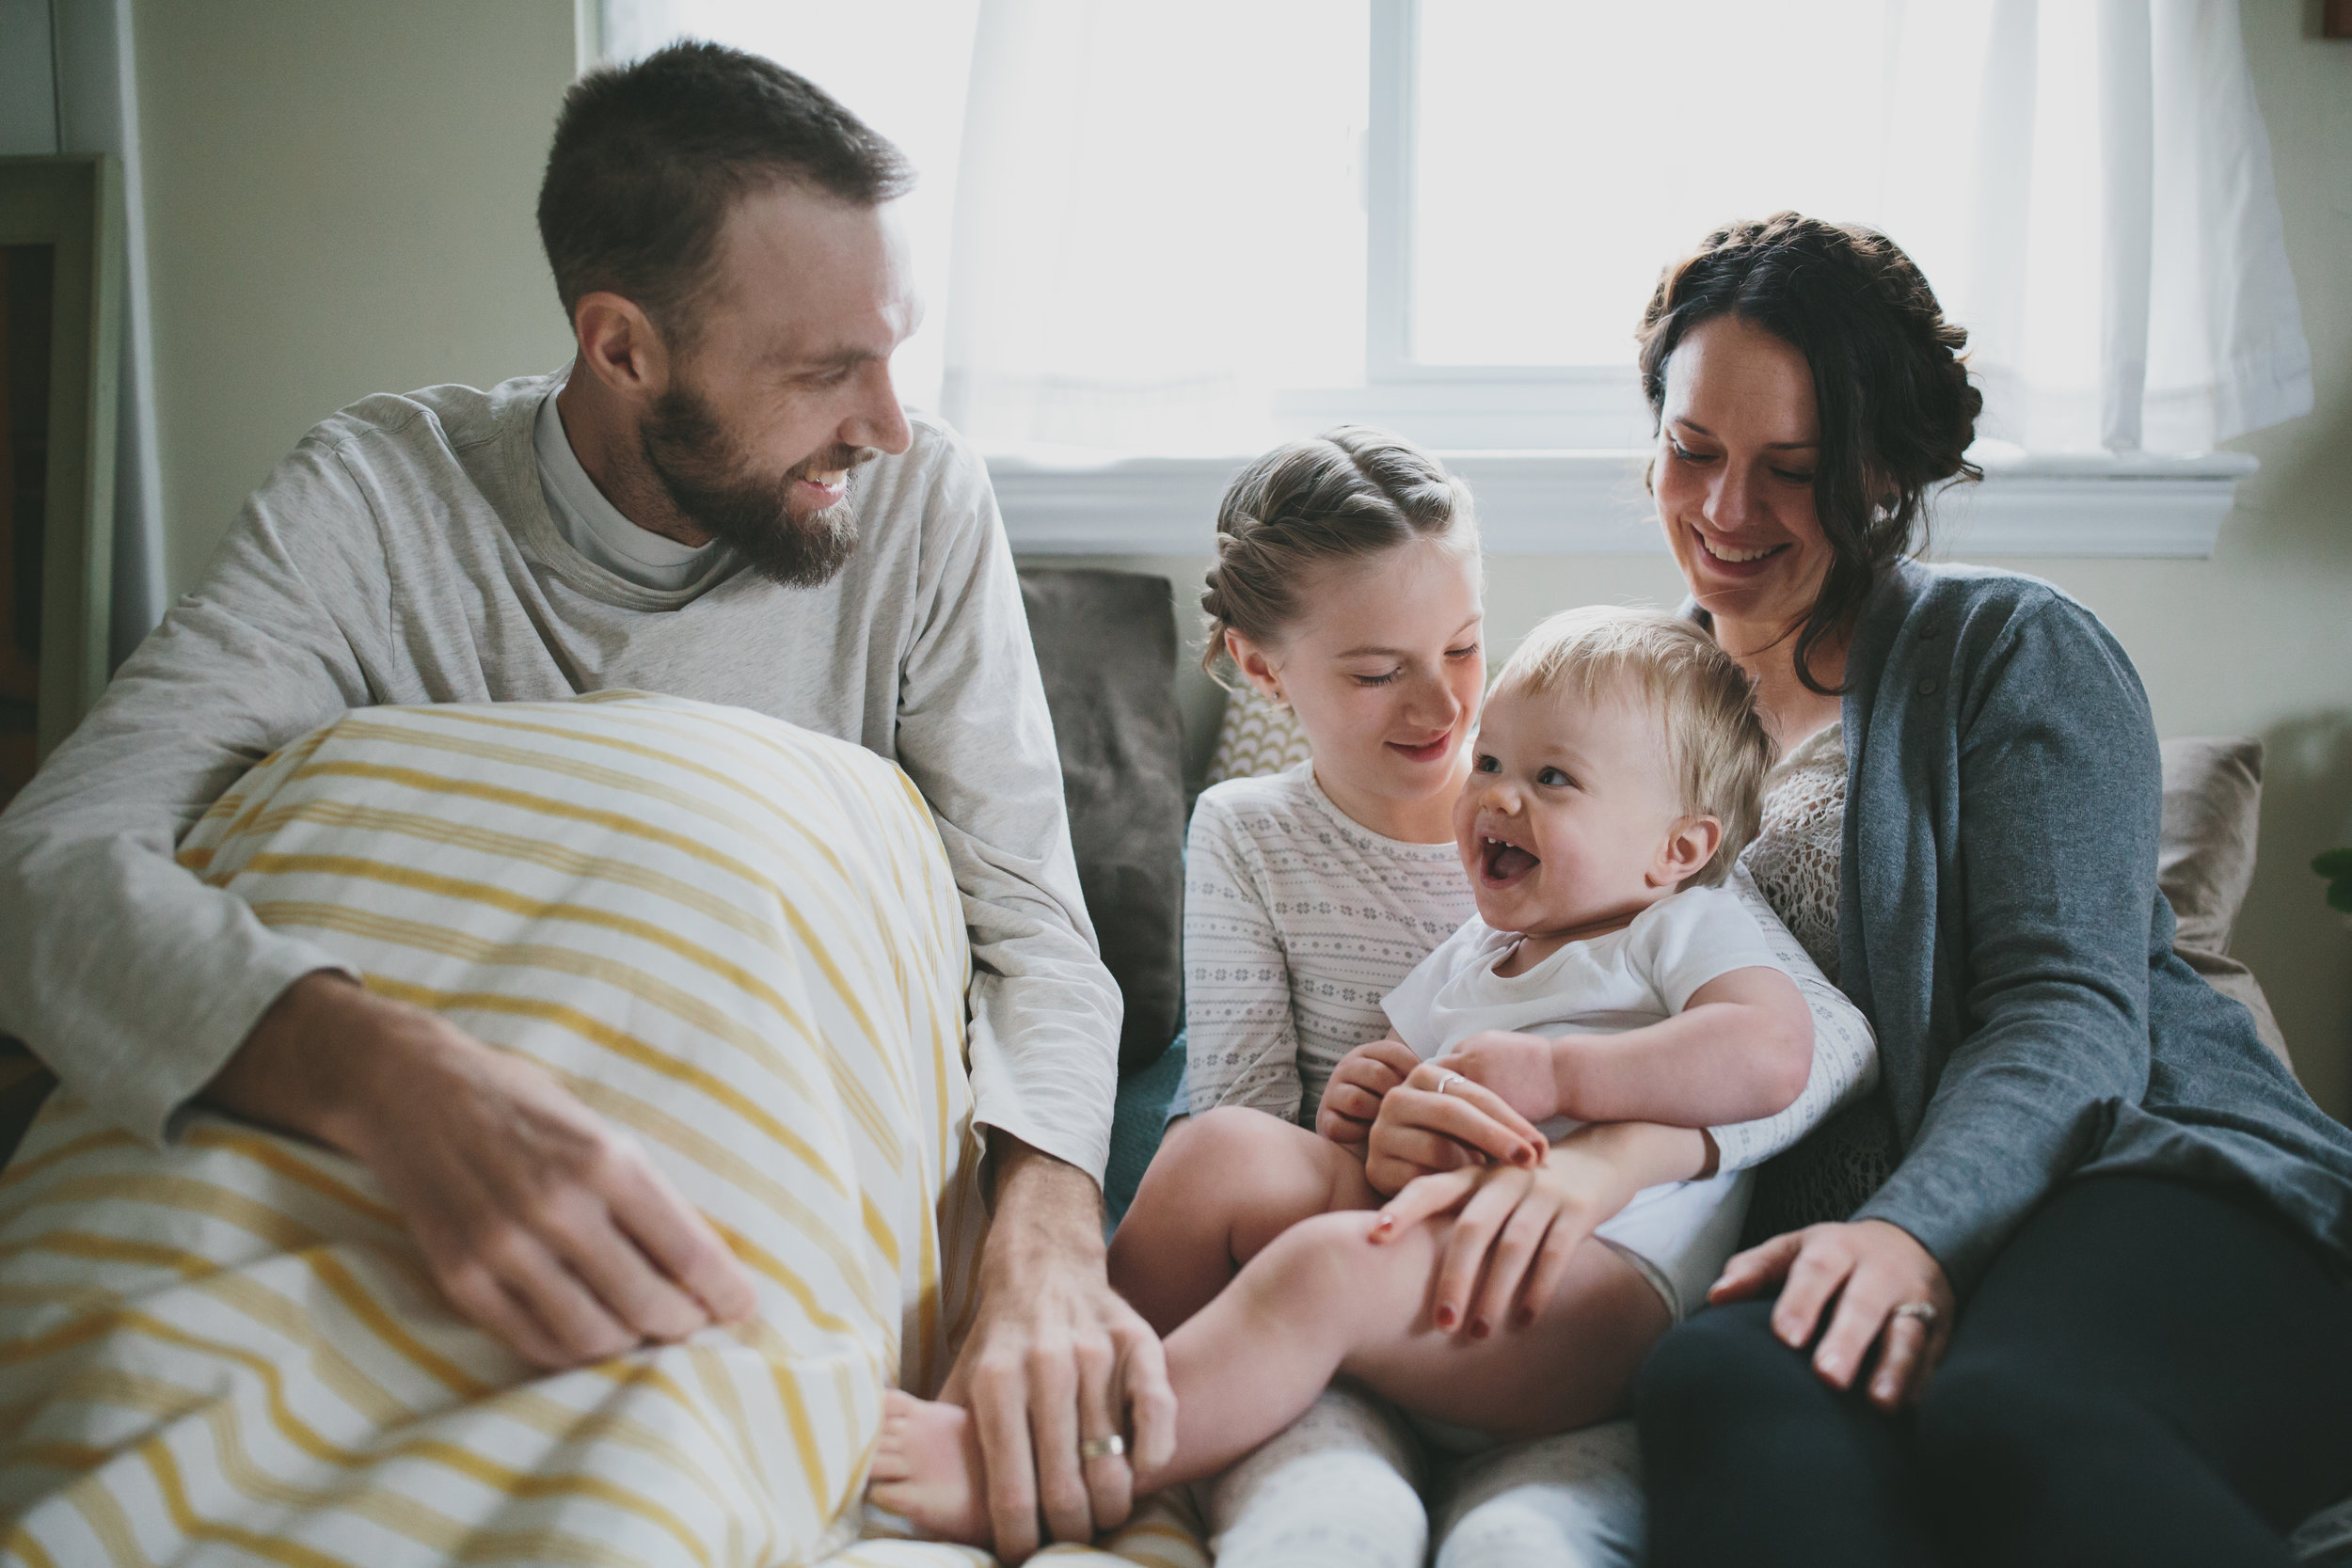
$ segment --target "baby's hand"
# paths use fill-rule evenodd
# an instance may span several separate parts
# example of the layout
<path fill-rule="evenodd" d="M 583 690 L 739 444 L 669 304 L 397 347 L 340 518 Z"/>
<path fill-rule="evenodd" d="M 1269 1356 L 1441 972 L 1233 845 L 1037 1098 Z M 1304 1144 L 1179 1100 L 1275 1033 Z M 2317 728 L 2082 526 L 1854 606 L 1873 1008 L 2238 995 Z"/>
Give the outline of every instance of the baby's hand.
<path fill-rule="evenodd" d="M 1530 1122 L 1538 1123 L 1562 1114 L 1555 1042 L 1540 1036 L 1487 1030 L 1470 1037 L 1442 1056 L 1442 1065 L 1490 1089 Z"/>
<path fill-rule="evenodd" d="M 1386 1037 L 1359 1046 L 1341 1060 L 1327 1085 L 1317 1111 L 1316 1131 L 1324 1137 L 1343 1146 L 1364 1146 L 1387 1092 L 1401 1084 L 1420 1062 L 1419 1056 L 1399 1039 Z"/>

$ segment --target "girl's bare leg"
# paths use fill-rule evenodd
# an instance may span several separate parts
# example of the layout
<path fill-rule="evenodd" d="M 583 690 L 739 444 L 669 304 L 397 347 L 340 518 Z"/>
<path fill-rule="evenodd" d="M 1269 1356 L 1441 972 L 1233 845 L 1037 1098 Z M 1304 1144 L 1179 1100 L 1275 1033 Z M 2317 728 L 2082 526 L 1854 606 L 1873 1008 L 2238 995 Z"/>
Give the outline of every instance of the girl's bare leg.
<path fill-rule="evenodd" d="M 1172 1128 L 1112 1240 L 1108 1262 L 1110 1282 L 1164 1338 L 1230 1285 L 1241 1268 L 1292 1224 L 1334 1210 L 1373 1208 L 1380 1201 L 1364 1179 L 1361 1161 L 1328 1139 L 1260 1111 L 1221 1106 Z"/>
<path fill-rule="evenodd" d="M 1428 1297 L 1449 1223 L 1422 1224 L 1379 1246 L 1369 1243 L 1370 1212 L 1333 1212 L 1295 1224 L 1264 1247 L 1227 1290 L 1167 1338 L 1168 1370 L 1179 1402 L 1177 1451 L 1167 1467 L 1136 1474 L 1138 1496 L 1217 1471 L 1295 1420 L 1336 1373 L 1345 1370 L 1410 1409 L 1509 1437 L 1533 1436 L 1588 1424 L 1623 1407 L 1639 1360 L 1669 1323 L 1665 1306 L 1635 1269 L 1603 1243 L 1579 1246 L 1547 1311 L 1526 1328 L 1506 1327 L 1480 1339 L 1442 1332 L 1431 1322 Z M 963 1410 L 892 1394 L 874 1470 L 873 1498 L 934 1533 L 985 1545 L 987 1526 L 977 1449 Z"/>

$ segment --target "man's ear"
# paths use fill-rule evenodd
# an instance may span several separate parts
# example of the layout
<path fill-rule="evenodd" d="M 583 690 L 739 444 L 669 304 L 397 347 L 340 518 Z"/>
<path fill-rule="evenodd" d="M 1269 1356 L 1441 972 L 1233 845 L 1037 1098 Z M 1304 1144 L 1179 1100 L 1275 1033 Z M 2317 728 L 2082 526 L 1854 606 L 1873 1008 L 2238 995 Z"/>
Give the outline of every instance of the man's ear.
<path fill-rule="evenodd" d="M 1722 823 L 1711 816 L 1681 818 L 1676 823 L 1664 842 L 1648 876 L 1652 886 L 1677 887 L 1706 866 L 1723 842 Z"/>
<path fill-rule="evenodd" d="M 1279 676 L 1265 649 L 1237 630 L 1228 628 L 1223 632 L 1226 651 L 1244 677 L 1269 701 L 1279 706 L 1287 704 L 1280 687 Z"/>
<path fill-rule="evenodd" d="M 580 362 L 606 388 L 628 402 L 650 404 L 669 389 L 671 356 L 662 336 L 640 306 L 621 294 L 598 290 L 580 296 L 574 308 L 573 318 Z"/>

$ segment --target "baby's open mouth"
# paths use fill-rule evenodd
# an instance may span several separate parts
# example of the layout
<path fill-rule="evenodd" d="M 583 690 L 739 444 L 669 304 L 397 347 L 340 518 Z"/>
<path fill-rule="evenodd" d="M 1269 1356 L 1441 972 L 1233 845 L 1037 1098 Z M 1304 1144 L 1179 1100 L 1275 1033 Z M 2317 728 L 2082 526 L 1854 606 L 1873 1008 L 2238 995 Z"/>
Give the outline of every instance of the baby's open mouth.
<path fill-rule="evenodd" d="M 1510 885 L 1533 871 L 1540 863 L 1538 858 L 1524 848 L 1502 840 L 1490 837 L 1481 840 L 1482 879 L 1488 887 L 1501 887 Z"/>

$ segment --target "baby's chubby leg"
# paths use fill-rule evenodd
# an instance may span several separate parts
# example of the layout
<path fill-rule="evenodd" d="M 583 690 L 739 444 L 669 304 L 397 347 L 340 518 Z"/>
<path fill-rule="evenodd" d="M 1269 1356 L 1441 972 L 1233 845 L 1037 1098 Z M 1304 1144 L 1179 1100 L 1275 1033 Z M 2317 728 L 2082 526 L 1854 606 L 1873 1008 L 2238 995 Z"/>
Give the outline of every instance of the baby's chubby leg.
<path fill-rule="evenodd" d="M 1230 1286 L 1166 1339 L 1167 1367 L 1178 1401 L 1177 1450 L 1166 1467 L 1136 1472 L 1138 1496 L 1218 1471 L 1295 1420 L 1336 1373 L 1347 1370 L 1401 1403 L 1436 1417 L 1519 1436 L 1561 1431 L 1600 1418 L 1620 1407 L 1641 1356 L 1667 1324 L 1666 1307 L 1638 1271 L 1605 1245 L 1588 1242 L 1573 1253 L 1548 1308 L 1532 1324 L 1504 1326 L 1481 1338 L 1446 1334 L 1431 1321 L 1434 1275 L 1453 1222 L 1417 1224 L 1377 1245 L 1370 1241 L 1375 1214 L 1334 1211 L 1291 1224 L 1260 1250 Z M 871 1497 L 934 1534 L 986 1544 L 979 1461 L 964 1410 L 890 1394 Z"/>
<path fill-rule="evenodd" d="M 1374 1214 L 1336 1212 L 1294 1225 L 1259 1254 L 1226 1291 L 1166 1340 L 1169 1374 L 1179 1401 L 1177 1452 L 1166 1472 L 1136 1478 L 1145 1490 L 1217 1469 L 1293 1420 L 1334 1374 L 1345 1371 L 1407 1409 L 1512 1437 L 1532 1437 L 1582 1426 L 1624 1408 L 1637 1366 L 1670 1322 L 1665 1303 L 1634 1266 L 1606 1244 L 1588 1241 L 1573 1252 L 1547 1307 L 1534 1322 L 1475 1335 L 1442 1332 L 1433 1321 L 1437 1268 L 1454 1228 L 1446 1219 L 1414 1225 L 1378 1245 L 1370 1242 Z"/>
<path fill-rule="evenodd" d="M 1225 1290 L 1241 1268 L 1293 1225 L 1340 1209 L 1369 1210 L 1378 1202 L 1355 1155 L 1312 1132 L 1251 1108 L 1220 1107 L 1172 1127 L 1113 1239 L 1108 1260 L 1111 1283 L 1165 1337 Z M 976 1430 L 964 1409 L 892 1391 L 885 1396 L 884 1420 L 870 1475 L 869 1497 L 934 1536 L 980 1545 L 990 1543 L 982 1465 Z M 1274 1426 L 1258 1425 L 1234 1453 L 1248 1450 L 1306 1407 L 1332 1374 L 1327 1356 L 1293 1410 Z M 1151 1489 L 1209 1472 L 1197 1467 L 1150 1482 Z"/>
<path fill-rule="evenodd" d="M 1335 1211 L 1370 1209 L 1379 1203 L 1355 1154 L 1320 1135 L 1260 1111 L 1222 1106 L 1172 1127 L 1110 1244 L 1109 1281 L 1163 1337 L 1205 1306 L 1276 1237 L 1303 1219 Z"/>
<path fill-rule="evenodd" d="M 1311 1215 L 1283 1229 L 1261 1248 L 1229 1288 L 1167 1338 L 1168 1374 L 1178 1401 L 1178 1442 L 1169 1465 L 1135 1471 L 1137 1496 L 1216 1472 L 1297 1419 L 1356 1348 L 1403 1332 L 1428 1314 L 1424 1304 L 1437 1251 L 1429 1237 L 1443 1225 L 1421 1225 L 1383 1245 L 1369 1242 L 1374 1213 L 1341 1212 Z M 977 1545 L 990 1544 L 981 1458 L 968 1412 L 951 1404 L 920 1401 L 895 1391 L 885 1395 L 883 1425 L 867 1494 L 876 1504 L 905 1515 L 926 1533 Z"/>

